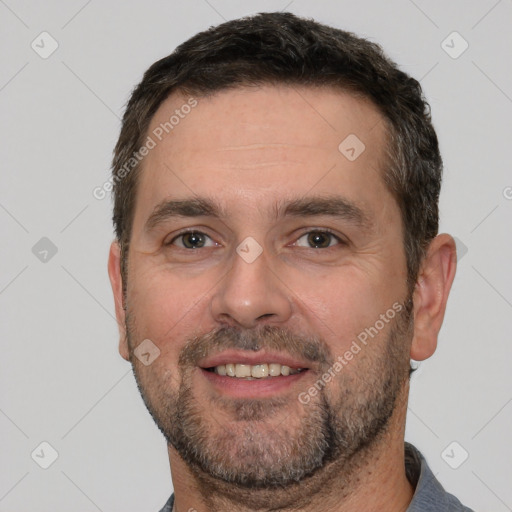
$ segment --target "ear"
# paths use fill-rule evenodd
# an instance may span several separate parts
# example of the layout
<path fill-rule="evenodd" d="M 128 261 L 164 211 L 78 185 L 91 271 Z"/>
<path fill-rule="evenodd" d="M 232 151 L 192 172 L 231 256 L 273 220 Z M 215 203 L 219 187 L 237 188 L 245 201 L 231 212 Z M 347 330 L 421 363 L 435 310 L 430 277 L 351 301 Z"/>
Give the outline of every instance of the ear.
<path fill-rule="evenodd" d="M 119 342 L 119 353 L 125 360 L 129 361 L 130 359 L 125 324 L 125 313 L 123 297 L 123 291 L 121 269 L 121 250 L 118 242 L 114 241 L 111 245 L 109 254 L 108 265 L 108 272 L 114 296 L 116 318 L 118 323 L 120 337 Z"/>
<path fill-rule="evenodd" d="M 414 305 L 414 334 L 411 347 L 411 359 L 419 361 L 424 360 L 431 356 L 436 350 L 438 336 L 444 317 L 448 297 L 455 274 L 457 261 L 455 240 L 448 234 L 440 234 L 434 238 L 430 244 L 426 255 L 422 263 L 413 295 Z"/>

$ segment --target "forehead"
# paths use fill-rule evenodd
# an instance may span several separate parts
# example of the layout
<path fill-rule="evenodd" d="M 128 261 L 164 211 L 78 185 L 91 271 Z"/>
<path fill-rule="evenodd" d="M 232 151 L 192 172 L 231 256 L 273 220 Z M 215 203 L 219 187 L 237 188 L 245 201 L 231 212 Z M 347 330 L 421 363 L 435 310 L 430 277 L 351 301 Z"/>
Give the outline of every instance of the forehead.
<path fill-rule="evenodd" d="M 381 176 L 385 162 L 386 124 L 382 116 L 370 101 L 334 89 L 282 86 L 239 88 L 219 92 L 208 97 L 192 97 L 174 93 L 162 103 L 152 120 L 147 134 L 155 144 L 144 160 L 137 195 L 135 222 L 140 215 L 147 215 L 156 204 L 169 197 L 220 196 L 238 210 L 258 204 L 258 212 L 264 200 L 275 202 L 286 195 L 294 199 L 310 194 L 323 195 L 339 192 L 360 203 L 383 202 L 387 193 Z"/>

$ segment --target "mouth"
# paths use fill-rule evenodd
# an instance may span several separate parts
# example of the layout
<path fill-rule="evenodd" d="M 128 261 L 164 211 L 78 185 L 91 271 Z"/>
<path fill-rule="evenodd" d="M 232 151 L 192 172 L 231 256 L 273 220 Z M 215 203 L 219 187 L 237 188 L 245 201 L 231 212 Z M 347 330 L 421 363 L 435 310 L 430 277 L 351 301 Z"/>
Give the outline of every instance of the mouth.
<path fill-rule="evenodd" d="M 247 380 L 276 378 L 275 377 L 294 375 L 302 372 L 306 370 L 305 368 L 292 368 L 289 366 L 278 363 L 261 363 L 253 365 L 238 363 L 227 363 L 204 369 L 207 371 L 212 372 L 218 375 Z"/>
<path fill-rule="evenodd" d="M 218 394 L 235 398 L 261 398 L 277 396 L 290 390 L 311 371 L 306 361 L 301 361 L 282 354 L 256 353 L 233 351 L 217 355 L 201 362 L 199 366 L 202 374 L 210 385 Z"/>

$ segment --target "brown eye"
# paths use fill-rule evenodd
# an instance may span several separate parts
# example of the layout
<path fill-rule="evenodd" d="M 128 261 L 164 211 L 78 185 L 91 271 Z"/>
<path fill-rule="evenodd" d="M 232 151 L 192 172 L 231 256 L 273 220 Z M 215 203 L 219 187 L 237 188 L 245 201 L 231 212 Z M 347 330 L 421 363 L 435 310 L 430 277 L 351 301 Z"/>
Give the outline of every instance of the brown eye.
<path fill-rule="evenodd" d="M 297 245 L 304 247 L 319 249 L 327 248 L 340 243 L 340 239 L 331 233 L 327 231 L 315 230 L 317 231 L 311 231 L 305 234 L 298 239 Z"/>
<path fill-rule="evenodd" d="M 308 234 L 308 242 L 312 247 L 319 248 L 324 248 L 329 246 L 331 241 L 332 236 L 328 233 L 322 232 L 313 232 Z"/>
<path fill-rule="evenodd" d="M 173 239 L 169 245 L 177 245 L 180 247 L 187 249 L 196 249 L 212 245 L 209 237 L 203 233 L 195 231 L 190 231 L 182 234 Z"/>

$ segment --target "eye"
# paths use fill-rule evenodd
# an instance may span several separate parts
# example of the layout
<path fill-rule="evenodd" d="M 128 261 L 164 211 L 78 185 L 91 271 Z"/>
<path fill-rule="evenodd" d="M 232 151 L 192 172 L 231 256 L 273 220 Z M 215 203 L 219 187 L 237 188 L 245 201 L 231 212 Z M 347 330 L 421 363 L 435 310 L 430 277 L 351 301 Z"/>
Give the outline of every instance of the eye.
<path fill-rule="evenodd" d="M 214 246 L 216 245 L 211 238 L 207 235 L 201 232 L 197 231 L 190 231 L 181 234 L 173 238 L 170 242 L 166 243 L 166 245 L 176 245 L 179 247 L 186 249 L 195 249 Z"/>
<path fill-rule="evenodd" d="M 328 248 L 334 245 L 336 245 L 343 242 L 339 238 L 332 233 L 328 231 L 322 230 L 315 230 L 307 233 L 303 235 L 297 240 L 296 245 L 303 247 L 315 248 L 316 249 Z"/>

